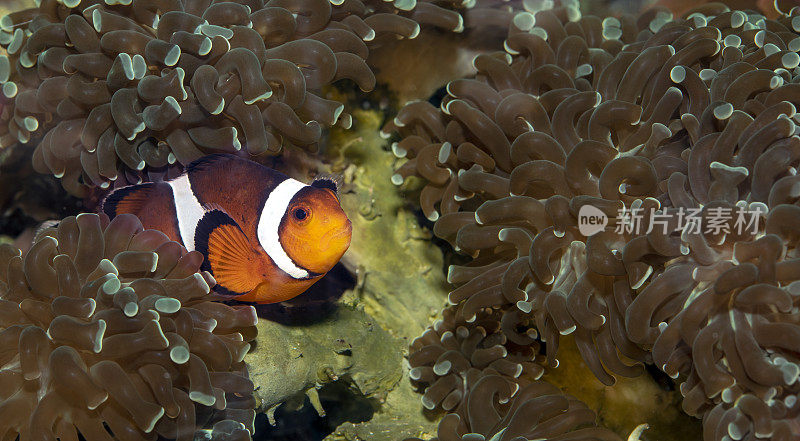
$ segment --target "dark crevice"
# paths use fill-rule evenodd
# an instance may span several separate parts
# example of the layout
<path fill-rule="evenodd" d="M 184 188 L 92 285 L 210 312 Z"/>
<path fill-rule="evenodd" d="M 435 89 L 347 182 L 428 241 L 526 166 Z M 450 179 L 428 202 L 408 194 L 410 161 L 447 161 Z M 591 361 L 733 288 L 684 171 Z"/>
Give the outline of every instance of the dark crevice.
<path fill-rule="evenodd" d="M 321 441 L 343 423 L 348 422 L 355 424 L 367 421 L 371 419 L 377 407 L 375 400 L 365 397 L 352 387 L 349 381 L 344 378 L 327 385 L 318 390 L 320 401 L 325 412 L 325 416 L 320 416 L 306 397 L 300 410 L 292 410 L 285 404 L 280 406 L 275 413 L 275 426 L 270 425 L 265 413 L 260 413 L 256 416 L 254 441 Z"/>
<path fill-rule="evenodd" d="M 429 97 L 428 102 L 433 106 L 438 108 L 443 100 L 447 94 L 447 90 L 446 85 L 438 89 Z"/>
<path fill-rule="evenodd" d="M 85 202 L 66 193 L 59 180 L 51 175 L 39 174 L 33 170 L 31 158 L 35 146 L 15 144 L 3 150 L 0 156 L 0 234 L 15 238 L 30 228 L 37 228 L 43 220 L 60 219 L 86 211 Z"/>
<path fill-rule="evenodd" d="M 325 320 L 336 310 L 337 302 L 345 292 L 356 287 L 356 277 L 339 261 L 329 272 L 302 294 L 292 299 L 280 303 L 261 305 L 255 305 L 260 319 L 264 319 L 290 326 L 304 326 Z"/>
<path fill-rule="evenodd" d="M 668 375 L 653 364 L 645 364 L 646 371 L 657 385 L 663 390 L 668 391 L 674 391 L 676 387 L 675 381 Z"/>

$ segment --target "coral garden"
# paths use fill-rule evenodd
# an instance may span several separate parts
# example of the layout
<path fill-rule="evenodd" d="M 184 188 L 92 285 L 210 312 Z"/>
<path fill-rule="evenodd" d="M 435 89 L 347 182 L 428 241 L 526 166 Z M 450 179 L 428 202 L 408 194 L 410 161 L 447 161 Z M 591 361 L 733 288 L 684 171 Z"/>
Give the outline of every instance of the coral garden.
<path fill-rule="evenodd" d="M 800 116 L 800 9 L 784 5 L 663 2 L 637 12 L 578 1 L 252 0 L 40 0 L 35 7 L 19 5 L 0 19 L 0 208 L 0 364 L 0 440 L 280 439 L 493 441 L 508 440 L 791 440 L 800 438 L 800 177 Z M 353 244 L 339 266 L 309 292 L 286 303 L 259 307 L 216 300 L 213 277 L 200 269 L 203 259 L 127 214 L 113 219 L 92 213 L 111 188 L 177 177 L 192 160 L 220 151 L 245 156 L 304 180 L 319 173 L 341 175 L 341 204 L 353 221 Z M 313 409 L 311 420 L 302 420 L 301 409 Z"/>

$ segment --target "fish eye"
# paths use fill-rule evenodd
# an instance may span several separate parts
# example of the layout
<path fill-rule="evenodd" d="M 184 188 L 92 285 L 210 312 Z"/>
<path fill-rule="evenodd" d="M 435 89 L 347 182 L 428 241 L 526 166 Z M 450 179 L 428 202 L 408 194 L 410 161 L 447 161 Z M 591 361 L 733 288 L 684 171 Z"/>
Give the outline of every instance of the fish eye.
<path fill-rule="evenodd" d="M 292 214 L 294 218 L 298 221 L 302 222 L 308 219 L 310 215 L 310 210 L 306 209 L 308 208 L 298 207 L 293 210 Z"/>

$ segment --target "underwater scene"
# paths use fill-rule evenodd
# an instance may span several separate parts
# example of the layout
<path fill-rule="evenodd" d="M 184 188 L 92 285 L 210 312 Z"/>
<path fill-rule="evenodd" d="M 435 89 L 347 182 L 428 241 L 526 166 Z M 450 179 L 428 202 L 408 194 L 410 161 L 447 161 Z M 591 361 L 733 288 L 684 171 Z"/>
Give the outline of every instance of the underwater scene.
<path fill-rule="evenodd" d="M 0 441 L 800 441 L 800 1 L 578 0 L 0 0 Z"/>

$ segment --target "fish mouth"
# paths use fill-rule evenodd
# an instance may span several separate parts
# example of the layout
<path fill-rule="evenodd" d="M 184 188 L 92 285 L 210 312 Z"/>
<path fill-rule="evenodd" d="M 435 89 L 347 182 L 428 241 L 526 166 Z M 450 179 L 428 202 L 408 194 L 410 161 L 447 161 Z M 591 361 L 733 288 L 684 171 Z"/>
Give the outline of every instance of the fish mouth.
<path fill-rule="evenodd" d="M 324 244 L 324 248 L 329 248 L 333 244 L 340 241 L 345 242 L 344 246 L 345 250 L 349 245 L 350 240 L 352 233 L 352 223 L 348 220 L 345 226 L 341 228 L 334 229 L 325 234 L 325 235 L 320 242 Z"/>

